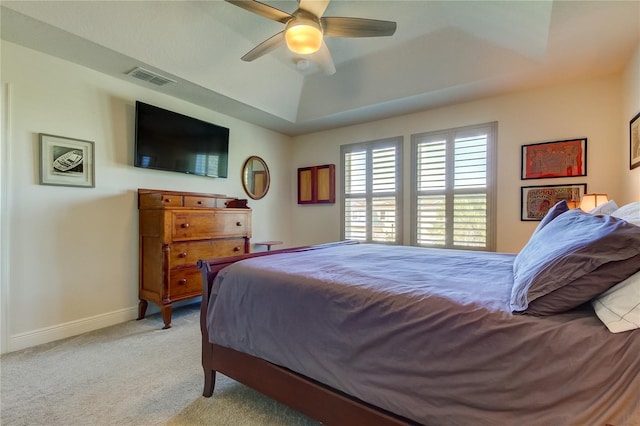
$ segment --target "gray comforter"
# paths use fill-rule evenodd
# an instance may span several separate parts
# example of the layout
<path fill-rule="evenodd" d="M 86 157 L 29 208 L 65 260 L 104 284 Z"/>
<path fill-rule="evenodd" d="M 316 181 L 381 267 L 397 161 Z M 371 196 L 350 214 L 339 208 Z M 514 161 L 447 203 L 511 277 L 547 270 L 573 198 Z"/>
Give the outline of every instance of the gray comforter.
<path fill-rule="evenodd" d="M 425 425 L 640 425 L 640 330 L 612 335 L 588 307 L 545 318 L 512 314 L 509 307 L 515 255 L 494 253 L 361 244 L 303 252 L 278 254 L 245 260 L 224 269 L 214 283 L 207 319 L 210 341 L 286 367 L 370 403 Z"/>

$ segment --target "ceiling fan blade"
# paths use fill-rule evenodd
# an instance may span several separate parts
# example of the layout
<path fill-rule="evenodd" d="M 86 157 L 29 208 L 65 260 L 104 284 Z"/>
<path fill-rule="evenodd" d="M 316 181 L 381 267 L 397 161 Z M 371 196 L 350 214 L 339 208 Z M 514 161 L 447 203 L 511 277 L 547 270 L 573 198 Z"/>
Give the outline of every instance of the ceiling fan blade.
<path fill-rule="evenodd" d="M 281 31 L 258 45 L 242 57 L 241 59 L 248 62 L 252 61 L 274 50 L 281 45 L 284 41 L 284 31 Z"/>
<path fill-rule="evenodd" d="M 316 63 L 323 71 L 327 75 L 333 75 L 336 71 L 336 69 L 332 57 L 328 48 L 325 42 L 323 41 L 320 49 L 316 52 L 310 55 L 310 59 Z"/>
<path fill-rule="evenodd" d="M 299 8 L 311 13 L 315 16 L 319 18 L 323 15 L 330 1 L 331 0 L 299 0 Z"/>
<path fill-rule="evenodd" d="M 249 0 L 225 0 L 228 2 L 249 11 L 264 17 L 268 19 L 286 24 L 293 16 L 288 13 L 273 7 L 257 1 Z"/>
<path fill-rule="evenodd" d="M 389 36 L 394 34 L 397 26 L 395 22 L 361 18 L 341 17 L 325 17 L 321 19 L 324 35 L 332 37 L 366 37 Z"/>

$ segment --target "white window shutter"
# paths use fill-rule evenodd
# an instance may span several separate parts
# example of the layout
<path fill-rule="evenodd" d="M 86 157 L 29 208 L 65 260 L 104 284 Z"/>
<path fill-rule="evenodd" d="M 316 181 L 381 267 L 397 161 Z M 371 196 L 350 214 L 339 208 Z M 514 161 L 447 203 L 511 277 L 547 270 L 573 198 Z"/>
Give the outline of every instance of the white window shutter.
<path fill-rule="evenodd" d="M 342 146 L 343 178 L 343 215 L 342 238 L 367 242 L 375 242 L 396 244 L 400 243 L 402 235 L 401 222 L 401 169 L 400 165 L 401 157 L 401 138 L 376 141 Z"/>
<path fill-rule="evenodd" d="M 423 246 L 472 249 L 492 250 L 494 246 L 493 229 L 493 203 L 495 187 L 493 179 L 495 133 L 496 123 L 412 135 L 413 158 L 412 179 L 414 199 L 412 211 L 412 244 Z"/>

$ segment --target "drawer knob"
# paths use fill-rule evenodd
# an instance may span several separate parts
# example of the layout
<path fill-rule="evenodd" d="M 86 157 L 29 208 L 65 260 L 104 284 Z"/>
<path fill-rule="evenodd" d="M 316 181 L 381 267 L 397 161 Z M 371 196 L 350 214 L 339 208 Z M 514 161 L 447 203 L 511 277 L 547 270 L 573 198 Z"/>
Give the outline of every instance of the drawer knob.
<path fill-rule="evenodd" d="M 189 223 L 184 223 L 180 226 L 183 228 L 188 228 L 190 227 Z"/>
<path fill-rule="evenodd" d="M 169 198 L 165 198 L 163 201 L 167 203 L 170 203 L 171 201 L 171 199 Z"/>
<path fill-rule="evenodd" d="M 236 221 L 236 226 L 242 226 L 242 224 L 239 220 L 237 223 Z"/>
<path fill-rule="evenodd" d="M 178 257 L 182 258 L 186 258 L 187 257 L 187 253 L 186 252 L 182 252 L 178 254 Z"/>
<path fill-rule="evenodd" d="M 185 279 L 180 279 L 178 282 L 179 285 L 185 285 L 187 282 L 187 280 Z"/>
<path fill-rule="evenodd" d="M 203 201 L 199 200 L 198 199 L 197 204 L 202 205 L 203 203 Z"/>
<path fill-rule="evenodd" d="M 234 252 L 238 252 L 240 251 L 240 247 L 234 247 L 233 250 Z"/>

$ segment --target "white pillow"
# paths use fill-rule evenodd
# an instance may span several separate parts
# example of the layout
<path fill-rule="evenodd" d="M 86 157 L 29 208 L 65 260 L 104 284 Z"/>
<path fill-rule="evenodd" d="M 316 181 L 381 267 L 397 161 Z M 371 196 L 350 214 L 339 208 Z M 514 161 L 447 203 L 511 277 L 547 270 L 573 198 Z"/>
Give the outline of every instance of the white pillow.
<path fill-rule="evenodd" d="M 599 205 L 590 210 L 589 213 L 596 215 L 610 215 L 616 210 L 619 208 L 615 201 L 611 200 L 607 202 Z"/>
<path fill-rule="evenodd" d="M 591 302 L 597 315 L 600 319 L 612 333 L 616 333 L 640 328 L 640 271 L 639 271 L 603 293 Z"/>
<path fill-rule="evenodd" d="M 640 226 L 640 202 L 632 202 L 621 207 L 611 213 L 611 217 L 612 216 L 623 219 L 630 223 Z"/>

